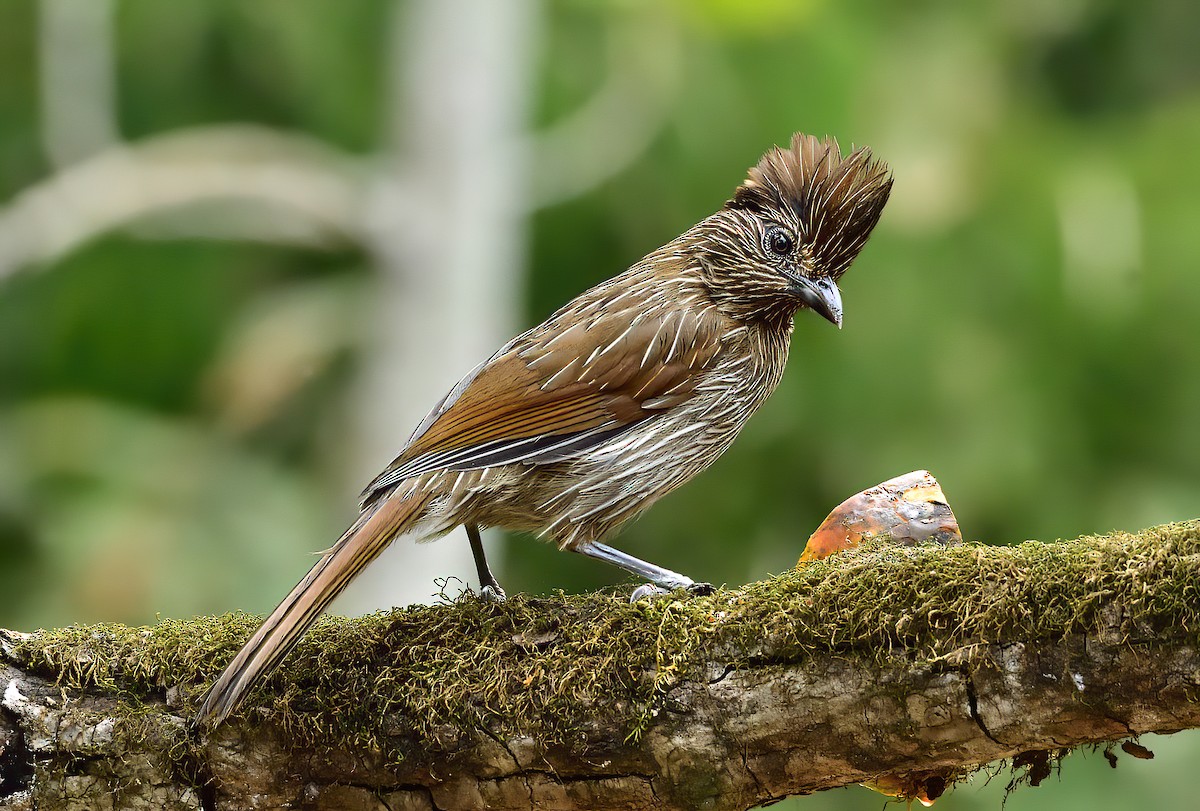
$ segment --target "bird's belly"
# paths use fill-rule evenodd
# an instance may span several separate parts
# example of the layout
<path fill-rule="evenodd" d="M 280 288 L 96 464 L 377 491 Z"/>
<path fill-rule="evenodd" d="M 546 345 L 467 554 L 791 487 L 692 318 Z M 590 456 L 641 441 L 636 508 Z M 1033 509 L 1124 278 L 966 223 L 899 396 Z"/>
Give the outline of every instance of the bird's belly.
<path fill-rule="evenodd" d="M 495 519 L 488 524 L 535 532 L 551 537 L 561 546 L 570 547 L 584 541 L 600 539 L 706 468 L 730 446 L 745 420 L 703 420 L 681 414 L 652 418 L 579 457 L 550 464 L 518 466 L 520 483 L 484 508 Z"/>
<path fill-rule="evenodd" d="M 702 390 L 688 405 L 651 417 L 573 458 L 542 464 L 515 464 L 462 472 L 446 472 L 439 475 L 441 496 L 433 501 L 424 529 L 434 537 L 466 522 L 537 534 L 552 539 L 563 548 L 602 538 L 708 467 L 729 447 L 751 415 L 775 386 L 769 384 L 749 387 L 749 392 L 727 385 Z"/>

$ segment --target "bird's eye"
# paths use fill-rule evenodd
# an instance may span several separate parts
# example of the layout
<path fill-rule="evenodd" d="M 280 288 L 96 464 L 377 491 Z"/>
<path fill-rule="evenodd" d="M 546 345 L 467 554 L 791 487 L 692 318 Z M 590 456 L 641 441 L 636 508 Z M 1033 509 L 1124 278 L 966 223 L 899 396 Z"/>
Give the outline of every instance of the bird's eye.
<path fill-rule="evenodd" d="M 795 246 L 794 240 L 791 234 L 784 228 L 778 226 L 774 226 L 767 230 L 765 241 L 767 248 L 773 253 L 779 256 L 787 256 L 791 254 Z"/>

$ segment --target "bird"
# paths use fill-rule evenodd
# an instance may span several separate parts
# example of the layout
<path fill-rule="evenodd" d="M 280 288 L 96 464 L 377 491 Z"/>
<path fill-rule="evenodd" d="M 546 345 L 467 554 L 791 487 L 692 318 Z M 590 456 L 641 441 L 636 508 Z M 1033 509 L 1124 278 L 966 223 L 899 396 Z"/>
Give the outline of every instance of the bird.
<path fill-rule="evenodd" d="M 844 310 L 838 283 L 876 226 L 893 185 L 890 169 L 864 146 L 844 155 L 835 139 L 796 133 L 788 146 L 768 149 L 720 209 L 614 277 L 591 288 L 503 346 L 459 381 L 420 422 L 398 457 L 362 491 L 360 515 L 264 621 L 215 680 L 200 702 L 192 727 L 209 730 L 223 722 L 282 660 L 335 597 L 398 536 L 411 533 L 430 540 L 461 526 L 466 529 L 484 596 L 499 600 L 506 596 L 486 562 L 479 529 L 491 526 L 536 534 L 572 551 L 621 567 L 663 590 L 711 591 L 711 586 L 617 550 L 603 542 L 614 530 L 702 471 L 727 450 L 749 418 L 780 383 L 788 356 L 795 314 L 809 310 L 841 328 Z"/>

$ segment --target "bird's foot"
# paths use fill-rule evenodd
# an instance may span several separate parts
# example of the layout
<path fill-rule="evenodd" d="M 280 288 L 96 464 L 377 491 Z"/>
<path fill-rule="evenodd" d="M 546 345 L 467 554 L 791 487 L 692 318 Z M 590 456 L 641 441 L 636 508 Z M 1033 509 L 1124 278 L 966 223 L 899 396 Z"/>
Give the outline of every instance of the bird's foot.
<path fill-rule="evenodd" d="M 668 590 L 652 583 L 646 583 L 637 587 L 631 594 L 630 601 L 632 603 L 658 596 L 670 594 Z M 713 594 L 715 590 L 714 585 L 707 583 L 698 583 L 694 582 L 684 587 L 687 592 L 695 596 L 705 596 Z"/>
<path fill-rule="evenodd" d="M 507 593 L 497 584 L 483 585 L 480 590 L 479 595 L 480 599 L 486 602 L 499 603 L 504 603 L 507 599 Z"/>
<path fill-rule="evenodd" d="M 637 587 L 632 593 L 630 597 L 630 603 L 635 603 L 641 600 L 663 595 L 669 594 L 670 592 L 652 583 L 646 583 Z"/>

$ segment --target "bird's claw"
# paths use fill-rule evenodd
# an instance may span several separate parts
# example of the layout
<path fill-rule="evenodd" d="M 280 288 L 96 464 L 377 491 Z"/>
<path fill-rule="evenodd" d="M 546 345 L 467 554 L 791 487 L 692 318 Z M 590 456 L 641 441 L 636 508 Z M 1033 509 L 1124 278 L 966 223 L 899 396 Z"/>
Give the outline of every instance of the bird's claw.
<path fill-rule="evenodd" d="M 653 583 L 646 583 L 639 586 L 632 592 L 629 602 L 633 603 L 653 597 L 670 594 L 672 592 Z M 707 583 L 692 583 L 684 587 L 689 594 L 696 596 L 705 596 L 713 594 L 715 590 L 714 585 Z"/>
<path fill-rule="evenodd" d="M 630 597 L 630 603 L 635 603 L 641 600 L 662 595 L 669 594 L 670 592 L 652 583 L 646 583 L 635 588 Z"/>
<path fill-rule="evenodd" d="M 504 603 L 507 599 L 507 595 L 505 591 L 498 585 L 485 585 L 481 587 L 479 594 L 480 599 L 486 602 L 499 603 Z"/>

